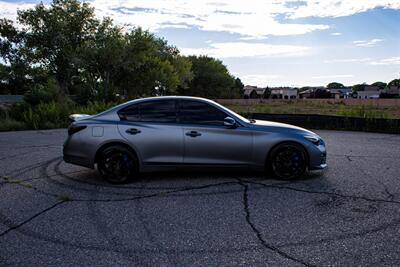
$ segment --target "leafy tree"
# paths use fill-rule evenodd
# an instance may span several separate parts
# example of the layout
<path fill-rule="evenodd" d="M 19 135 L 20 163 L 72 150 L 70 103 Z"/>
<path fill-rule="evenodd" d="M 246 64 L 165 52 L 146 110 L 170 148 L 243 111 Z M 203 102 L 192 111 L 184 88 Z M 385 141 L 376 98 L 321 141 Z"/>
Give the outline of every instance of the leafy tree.
<path fill-rule="evenodd" d="M 379 81 L 374 83 L 373 82 L 372 86 L 376 86 L 380 89 L 384 89 L 387 85 L 385 82 L 381 82 Z"/>
<path fill-rule="evenodd" d="M 361 91 L 365 91 L 364 90 L 367 84 L 365 83 L 361 84 L 357 84 L 352 86 L 352 90 L 355 92 Z"/>
<path fill-rule="evenodd" d="M 187 95 L 208 97 L 209 98 L 228 98 L 240 96 L 243 85 L 239 79 L 235 79 L 228 71 L 225 65 L 219 60 L 206 56 L 191 56 L 187 58 L 192 62 L 193 80 L 189 84 L 188 88 L 179 92 L 179 93 Z"/>
<path fill-rule="evenodd" d="M 113 78 L 123 62 L 124 37 L 121 28 L 112 25 L 112 19 L 105 18 L 99 25 L 96 31 L 90 39 L 88 40 L 78 49 L 80 57 L 75 59 L 81 71 L 74 79 L 74 89 L 83 94 L 95 95 L 101 90 L 103 98 L 110 98 L 110 88 L 113 82 Z"/>
<path fill-rule="evenodd" d="M 22 31 L 18 36 L 22 36 L 20 41 L 23 45 L 25 52 L 26 58 L 30 63 L 39 65 L 46 69 L 49 73 L 55 77 L 60 87 L 64 93 L 68 94 L 71 86 L 71 77 L 77 74 L 78 70 L 74 63 L 73 59 L 79 56 L 77 52 L 84 42 L 92 36 L 99 22 L 95 17 L 93 8 L 86 3 L 82 3 L 76 0 L 54 0 L 48 9 L 43 3 L 37 4 L 34 8 L 22 11 L 18 11 L 18 21 L 23 27 Z"/>
<path fill-rule="evenodd" d="M 400 86 L 400 79 L 396 79 L 392 80 L 390 83 L 389 81 L 388 87 L 395 86 Z"/>
<path fill-rule="evenodd" d="M 327 86 L 328 89 L 340 89 L 346 87 L 342 84 L 337 82 L 331 82 L 333 83 L 329 83 Z"/>
<path fill-rule="evenodd" d="M 138 28 L 124 35 L 124 50 L 121 63 L 117 70 L 115 81 L 115 85 L 129 97 L 163 95 L 174 94 L 179 86 L 185 87 L 187 83 L 192 77 L 190 70 L 190 61 L 180 56 L 178 51 L 175 47 L 169 46 L 165 40 L 156 37 L 152 34 L 139 28 Z"/>

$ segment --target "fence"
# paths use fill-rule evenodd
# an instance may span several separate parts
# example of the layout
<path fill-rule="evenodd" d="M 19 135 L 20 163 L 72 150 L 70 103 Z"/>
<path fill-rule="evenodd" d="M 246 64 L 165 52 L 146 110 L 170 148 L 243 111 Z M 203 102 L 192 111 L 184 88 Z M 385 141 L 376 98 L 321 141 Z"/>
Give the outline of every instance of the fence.
<path fill-rule="evenodd" d="M 342 130 L 363 131 L 370 132 L 391 133 L 400 134 L 400 119 L 371 119 L 347 117 L 320 115 L 305 115 L 297 114 L 299 115 L 283 114 L 276 114 L 252 113 L 251 118 L 255 119 L 272 121 L 286 123 L 302 127 L 314 129 Z"/>
<path fill-rule="evenodd" d="M 0 104 L 9 104 L 13 103 L 22 102 L 23 100 L 23 95 L 0 95 Z"/>
<path fill-rule="evenodd" d="M 383 107 L 400 106 L 400 99 L 299 99 L 285 100 L 281 99 L 277 100 L 269 99 L 216 99 L 217 102 L 223 105 L 251 105 L 261 103 L 267 103 L 265 104 L 271 103 L 275 101 L 288 102 L 304 102 L 321 103 L 333 104 L 356 105 L 379 106 Z"/>

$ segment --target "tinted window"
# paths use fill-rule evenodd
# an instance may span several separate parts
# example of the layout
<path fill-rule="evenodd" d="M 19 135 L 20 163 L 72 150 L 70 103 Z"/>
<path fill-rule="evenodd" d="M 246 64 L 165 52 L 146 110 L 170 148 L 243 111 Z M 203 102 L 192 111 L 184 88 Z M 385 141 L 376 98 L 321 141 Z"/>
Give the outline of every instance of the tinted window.
<path fill-rule="evenodd" d="M 227 114 L 218 109 L 211 105 L 203 102 L 197 101 L 180 101 L 180 122 L 187 123 L 197 124 L 216 125 L 223 125 L 224 118 L 227 117 Z"/>
<path fill-rule="evenodd" d="M 128 107 L 119 112 L 118 114 L 121 120 L 135 121 L 139 121 L 139 112 L 138 105 L 136 104 Z"/>
<path fill-rule="evenodd" d="M 164 100 L 162 101 L 152 101 L 146 102 L 139 104 L 140 121 L 149 122 L 176 122 L 176 117 L 175 100 Z"/>

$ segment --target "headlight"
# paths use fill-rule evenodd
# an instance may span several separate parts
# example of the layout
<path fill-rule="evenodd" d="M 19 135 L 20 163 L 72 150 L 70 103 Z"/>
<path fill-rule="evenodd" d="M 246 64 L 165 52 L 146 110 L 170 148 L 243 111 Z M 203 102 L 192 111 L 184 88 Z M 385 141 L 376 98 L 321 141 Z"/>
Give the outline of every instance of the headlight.
<path fill-rule="evenodd" d="M 304 138 L 316 145 L 318 146 L 319 145 L 324 145 L 324 143 L 322 139 L 317 136 L 309 135 L 311 136 L 304 136 Z"/>

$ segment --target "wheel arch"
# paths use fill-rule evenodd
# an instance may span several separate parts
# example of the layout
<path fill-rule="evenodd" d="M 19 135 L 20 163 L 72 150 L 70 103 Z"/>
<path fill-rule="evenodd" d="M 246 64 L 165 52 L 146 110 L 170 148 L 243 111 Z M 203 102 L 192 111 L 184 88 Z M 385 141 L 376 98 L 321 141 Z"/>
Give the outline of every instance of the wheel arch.
<path fill-rule="evenodd" d="M 136 156 L 136 158 L 138 161 L 139 169 L 140 167 L 140 158 L 138 154 L 134 148 L 128 144 L 120 141 L 109 141 L 111 142 L 104 143 L 97 149 L 95 155 L 94 159 L 94 163 L 97 163 L 101 152 L 105 149 L 111 146 L 121 146 L 126 148 L 127 149 Z"/>
<path fill-rule="evenodd" d="M 305 145 L 300 142 L 294 141 L 288 140 L 290 141 L 282 141 L 275 144 L 270 148 L 265 158 L 265 169 L 269 170 L 270 159 L 272 155 L 273 150 L 277 147 L 284 144 L 294 144 L 300 146 L 304 150 L 306 158 L 306 165 L 308 169 L 310 162 L 310 157 L 309 152 Z"/>

